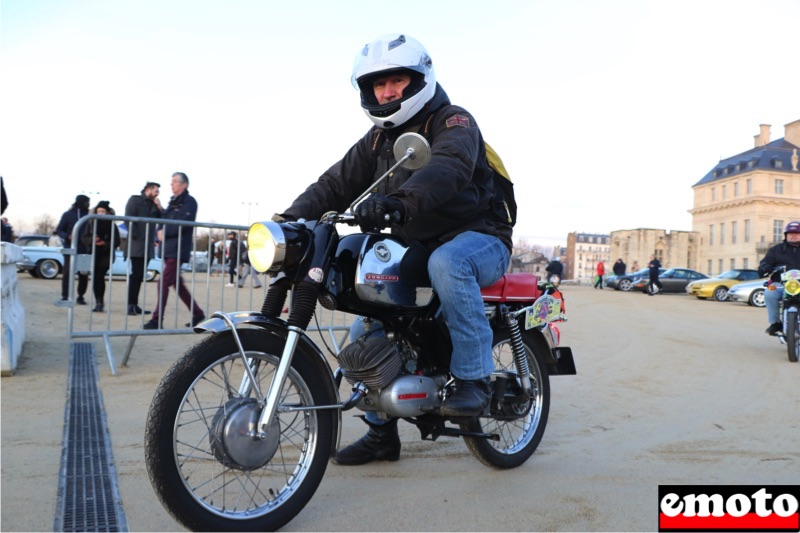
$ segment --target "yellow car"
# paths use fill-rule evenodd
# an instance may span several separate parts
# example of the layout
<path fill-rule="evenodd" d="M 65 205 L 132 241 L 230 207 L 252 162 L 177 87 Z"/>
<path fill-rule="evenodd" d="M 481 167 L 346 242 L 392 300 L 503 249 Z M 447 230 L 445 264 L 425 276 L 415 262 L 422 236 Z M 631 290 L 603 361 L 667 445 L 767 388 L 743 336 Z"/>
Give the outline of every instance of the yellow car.
<path fill-rule="evenodd" d="M 724 272 L 717 277 L 698 280 L 688 284 L 686 287 L 686 292 L 695 296 L 700 299 L 704 299 L 713 298 L 718 301 L 722 301 L 726 300 L 728 294 L 728 290 L 733 286 L 740 283 L 759 279 L 758 271 L 753 269 L 735 269 Z"/>

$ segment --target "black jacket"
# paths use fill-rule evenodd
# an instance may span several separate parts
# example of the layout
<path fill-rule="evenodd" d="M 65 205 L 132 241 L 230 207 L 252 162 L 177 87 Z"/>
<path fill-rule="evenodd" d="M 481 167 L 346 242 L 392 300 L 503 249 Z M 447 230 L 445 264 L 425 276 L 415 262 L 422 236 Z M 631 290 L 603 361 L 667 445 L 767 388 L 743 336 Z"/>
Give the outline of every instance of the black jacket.
<path fill-rule="evenodd" d="M 181 226 L 165 223 L 163 235 L 164 258 L 179 258 L 181 262 L 189 261 L 193 245 L 192 238 L 194 228 L 190 226 Z M 182 193 L 171 198 L 168 206 L 162 214 L 162 219 L 172 220 L 195 221 L 198 207 L 196 200 L 189 194 L 188 189 Z M 178 243 L 180 235 L 180 250 L 178 250 Z"/>
<path fill-rule="evenodd" d="M 548 273 L 557 275 L 561 276 L 563 269 L 563 265 L 560 261 L 554 260 L 549 263 L 545 270 Z"/>
<path fill-rule="evenodd" d="M 144 258 L 146 253 L 146 257 L 150 258 L 154 257 L 154 244 L 156 232 L 156 226 L 153 224 L 149 225 L 144 222 L 129 222 L 128 233 L 129 242 L 123 251 L 126 255 L 130 252 L 130 257 L 139 258 Z M 157 218 L 161 218 L 161 212 L 155 202 L 147 197 L 144 193 L 137 195 L 132 195 L 127 202 L 125 210 L 125 216 L 130 217 Z"/>
<path fill-rule="evenodd" d="M 659 269 L 661 268 L 661 264 L 658 259 L 654 259 L 649 262 L 648 266 L 649 270 L 649 278 L 652 280 L 657 280 L 659 276 Z"/>
<path fill-rule="evenodd" d="M 785 266 L 789 269 L 800 269 L 800 246 L 791 246 L 784 241 L 783 243 L 776 245 L 769 249 L 759 265 L 758 271 L 760 276 L 767 276 L 777 268 L 781 266 Z M 780 282 L 780 274 L 775 274 L 771 279 L 776 282 Z"/>
<path fill-rule="evenodd" d="M 96 261 L 108 261 L 110 257 L 112 241 L 113 243 L 113 249 L 119 248 L 121 237 L 117 226 L 112 220 L 98 220 L 88 222 L 85 226 L 81 236 L 82 243 L 86 248 L 86 253 L 92 253 L 92 236 L 95 235 L 99 239 L 105 244 L 95 244 L 95 255 Z"/>
<path fill-rule="evenodd" d="M 314 183 L 307 188 L 283 214 L 290 217 L 315 220 L 330 210 L 342 212 L 381 175 L 395 163 L 392 148 L 397 136 L 410 131 L 417 132 L 425 136 L 432 148 L 432 156 L 427 166 L 415 171 L 398 169 L 372 192 L 394 196 L 403 203 L 406 218 L 401 226 L 394 225 L 391 231 L 410 241 L 418 241 L 433 249 L 467 230 L 498 236 L 511 251 L 512 226 L 499 188 L 495 189 L 495 174 L 487 162 L 484 140 L 474 118 L 463 108 L 451 105 L 445 91 L 438 84 L 436 93 L 426 107 L 408 123 L 392 130 L 384 130 L 374 127 Z"/>
<path fill-rule="evenodd" d="M 78 220 L 88 214 L 88 209 L 82 209 L 73 204 L 72 208 L 63 213 L 55 231 L 56 235 L 61 239 L 63 247 L 68 248 L 72 246 L 71 237 L 72 239 L 72 232 Z M 86 247 L 80 241 L 76 244 L 78 253 L 88 253 Z"/>

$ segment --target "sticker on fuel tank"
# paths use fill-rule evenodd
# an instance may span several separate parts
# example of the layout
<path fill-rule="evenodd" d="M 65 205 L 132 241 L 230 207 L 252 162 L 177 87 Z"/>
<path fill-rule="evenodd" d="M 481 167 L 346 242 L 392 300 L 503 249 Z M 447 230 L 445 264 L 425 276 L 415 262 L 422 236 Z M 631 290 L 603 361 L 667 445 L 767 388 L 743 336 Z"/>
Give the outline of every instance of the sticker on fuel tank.
<path fill-rule="evenodd" d="M 394 282 L 399 282 L 399 277 L 395 275 L 388 275 L 380 274 L 368 273 L 364 276 L 366 281 L 373 281 Z"/>
<path fill-rule="evenodd" d="M 308 275 L 309 278 L 318 283 L 322 283 L 324 276 L 323 269 L 316 267 L 309 270 Z"/>

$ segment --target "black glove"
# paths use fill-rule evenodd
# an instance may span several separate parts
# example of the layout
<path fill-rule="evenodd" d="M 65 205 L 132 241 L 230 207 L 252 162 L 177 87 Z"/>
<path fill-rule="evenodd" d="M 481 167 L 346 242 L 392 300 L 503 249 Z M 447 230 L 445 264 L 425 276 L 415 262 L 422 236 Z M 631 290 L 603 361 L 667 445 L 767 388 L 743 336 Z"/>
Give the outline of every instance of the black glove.
<path fill-rule="evenodd" d="M 404 218 L 405 213 L 403 204 L 398 199 L 380 194 L 372 194 L 365 200 L 356 207 L 354 215 L 357 222 L 363 232 L 382 229 L 391 224 L 401 224 Z"/>
<path fill-rule="evenodd" d="M 274 214 L 271 218 L 272 221 L 280 223 L 283 222 L 291 222 L 295 221 L 295 218 L 290 215 L 288 215 L 284 213 L 285 214 Z"/>

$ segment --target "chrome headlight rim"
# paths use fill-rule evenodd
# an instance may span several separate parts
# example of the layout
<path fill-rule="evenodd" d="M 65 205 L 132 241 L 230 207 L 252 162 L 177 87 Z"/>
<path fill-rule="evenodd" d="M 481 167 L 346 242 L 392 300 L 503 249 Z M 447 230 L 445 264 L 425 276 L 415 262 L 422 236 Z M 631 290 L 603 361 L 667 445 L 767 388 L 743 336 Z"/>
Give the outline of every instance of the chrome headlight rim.
<path fill-rule="evenodd" d="M 254 222 L 250 227 L 248 233 L 248 254 L 251 265 L 260 273 L 273 272 L 279 272 L 286 258 L 286 236 L 280 224 L 273 221 Z"/>

